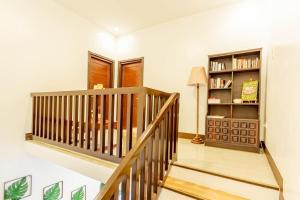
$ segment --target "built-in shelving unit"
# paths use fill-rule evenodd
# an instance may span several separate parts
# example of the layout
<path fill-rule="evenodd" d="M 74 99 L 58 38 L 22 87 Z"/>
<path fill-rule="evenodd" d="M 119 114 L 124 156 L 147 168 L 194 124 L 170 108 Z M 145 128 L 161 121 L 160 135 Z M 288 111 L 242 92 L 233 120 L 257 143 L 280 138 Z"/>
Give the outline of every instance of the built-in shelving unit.
<path fill-rule="evenodd" d="M 243 150 L 255 152 L 259 152 L 259 133 L 260 93 L 261 52 L 261 49 L 252 49 L 254 50 L 249 50 L 213 55 L 209 55 L 208 88 L 208 98 L 213 98 L 220 99 L 220 103 L 207 103 L 206 138 L 205 145 Z M 252 102 L 234 103 L 234 99 L 241 98 L 242 88 L 243 82 L 251 79 L 259 81 L 258 98 L 256 102 Z M 231 80 L 232 81 L 230 85 L 225 87 L 226 83 Z M 225 117 L 220 120 L 220 116 Z M 219 116 L 214 118 L 210 116 Z M 216 81 L 219 84 L 215 84 Z"/>

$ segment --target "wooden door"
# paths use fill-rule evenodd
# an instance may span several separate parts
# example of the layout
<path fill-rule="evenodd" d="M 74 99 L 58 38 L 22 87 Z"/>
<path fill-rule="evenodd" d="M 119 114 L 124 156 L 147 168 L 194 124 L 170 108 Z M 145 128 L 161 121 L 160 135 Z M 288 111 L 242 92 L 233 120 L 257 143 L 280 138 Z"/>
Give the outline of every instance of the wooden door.
<path fill-rule="evenodd" d="M 143 57 L 141 58 L 131 59 L 129 60 L 119 61 L 118 86 L 119 87 L 142 87 L 143 85 L 143 77 L 144 59 Z M 138 108 L 137 110 L 138 104 L 138 100 L 137 95 L 133 95 L 132 100 L 132 126 L 135 127 L 137 126 L 137 116 Z M 127 97 L 123 97 L 123 127 L 125 127 L 127 119 L 126 117 L 126 113 L 127 106 L 126 108 L 127 102 Z"/>
<path fill-rule="evenodd" d="M 108 58 L 106 58 L 100 55 L 90 52 L 88 52 L 88 81 L 87 88 L 89 89 L 93 89 L 95 84 L 103 84 L 104 89 L 105 88 L 112 88 L 113 86 L 113 73 L 114 61 Z"/>

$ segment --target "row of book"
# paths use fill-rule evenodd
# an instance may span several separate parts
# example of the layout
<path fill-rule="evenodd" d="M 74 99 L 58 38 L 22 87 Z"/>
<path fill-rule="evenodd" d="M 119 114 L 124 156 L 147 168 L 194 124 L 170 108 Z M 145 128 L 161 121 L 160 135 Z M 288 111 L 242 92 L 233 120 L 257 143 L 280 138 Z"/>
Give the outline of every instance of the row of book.
<path fill-rule="evenodd" d="M 211 61 L 210 66 L 210 71 L 219 71 L 226 70 L 226 68 L 225 63 L 215 62 L 216 61 Z"/>
<path fill-rule="evenodd" d="M 227 80 L 227 81 L 223 79 L 219 78 L 210 78 L 210 89 L 218 89 L 225 88 L 229 88 L 232 82 L 232 80 Z"/>
<path fill-rule="evenodd" d="M 232 68 L 233 70 L 238 69 L 246 69 L 259 68 L 259 59 L 258 57 L 256 58 L 248 58 L 250 59 L 242 58 L 233 58 L 233 63 Z"/>

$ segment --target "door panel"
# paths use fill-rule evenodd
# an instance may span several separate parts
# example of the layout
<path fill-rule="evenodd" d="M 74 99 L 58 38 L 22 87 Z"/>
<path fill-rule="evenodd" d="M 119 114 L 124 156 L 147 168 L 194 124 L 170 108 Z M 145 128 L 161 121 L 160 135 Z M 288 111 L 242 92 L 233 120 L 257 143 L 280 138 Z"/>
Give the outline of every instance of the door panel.
<path fill-rule="evenodd" d="M 142 58 L 136 58 L 138 59 L 133 59 L 119 62 L 119 74 L 118 87 L 142 87 L 143 85 L 143 75 L 144 59 Z M 132 118 L 132 126 L 135 127 L 137 126 L 138 99 L 137 95 L 133 95 L 133 99 Z M 123 98 L 123 110 L 126 112 L 123 112 L 123 127 L 125 127 L 126 126 L 127 116 L 126 114 L 127 98 L 125 95 Z"/>

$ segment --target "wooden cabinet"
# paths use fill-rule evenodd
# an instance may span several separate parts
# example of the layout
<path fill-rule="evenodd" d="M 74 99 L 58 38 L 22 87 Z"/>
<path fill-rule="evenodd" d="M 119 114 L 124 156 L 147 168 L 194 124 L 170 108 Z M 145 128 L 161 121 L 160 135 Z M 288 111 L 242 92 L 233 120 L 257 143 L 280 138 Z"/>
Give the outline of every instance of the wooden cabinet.
<path fill-rule="evenodd" d="M 207 125 L 206 123 L 207 131 L 207 135 L 206 142 L 225 143 L 234 145 L 238 147 L 250 147 L 259 148 L 259 121 L 254 119 L 215 119 L 207 118 Z"/>

